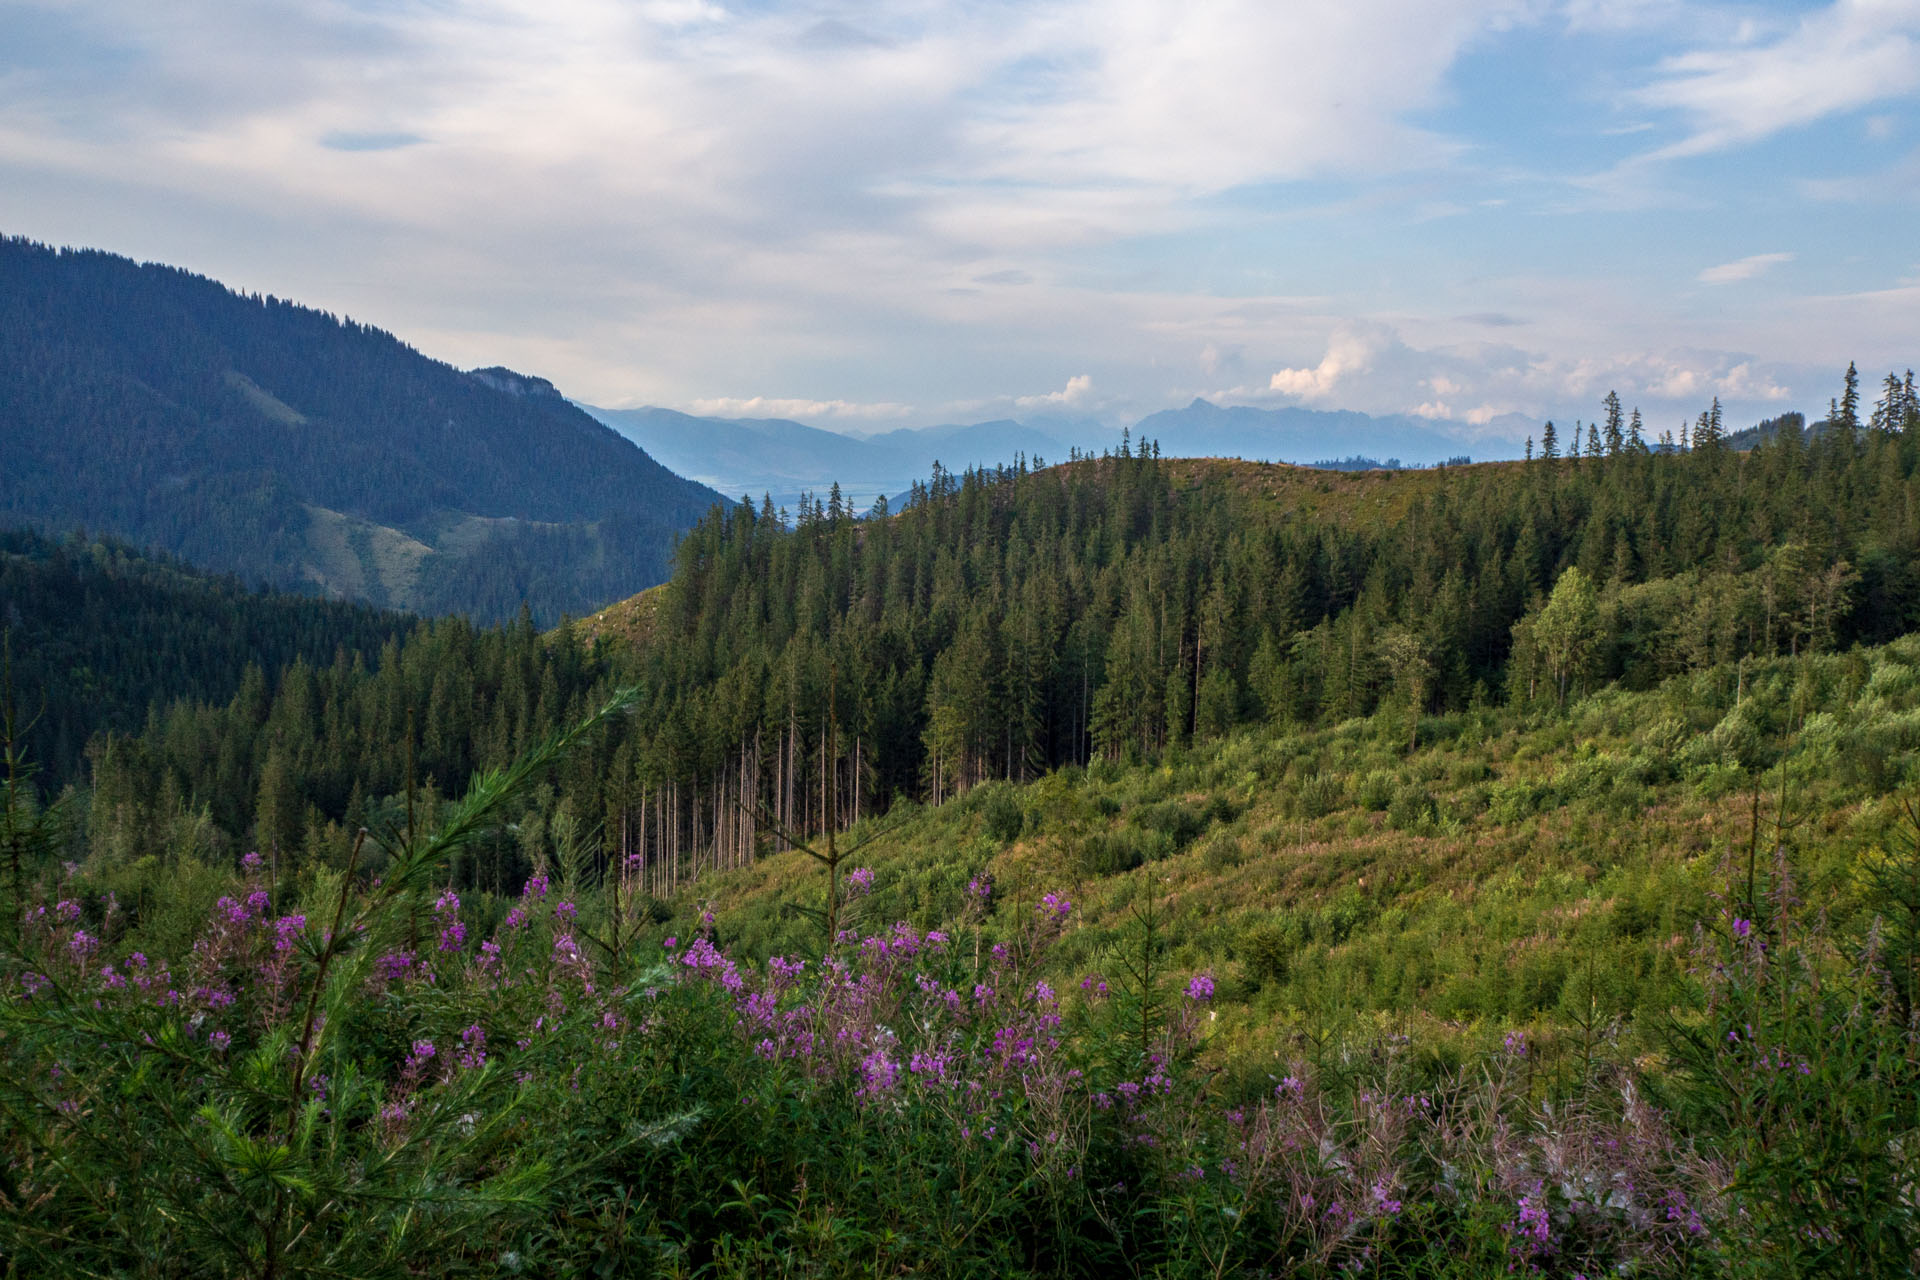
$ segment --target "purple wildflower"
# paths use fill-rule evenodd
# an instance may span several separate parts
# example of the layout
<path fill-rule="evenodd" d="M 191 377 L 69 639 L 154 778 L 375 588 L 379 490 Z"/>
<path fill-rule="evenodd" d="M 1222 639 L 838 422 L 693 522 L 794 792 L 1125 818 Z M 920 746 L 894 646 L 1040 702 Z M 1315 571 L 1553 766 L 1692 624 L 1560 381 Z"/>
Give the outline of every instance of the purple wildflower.
<path fill-rule="evenodd" d="M 1203 972 L 1194 975 L 1187 986 L 1185 994 L 1189 1000 L 1198 1003 L 1210 1001 L 1215 993 L 1215 983 L 1210 973 Z"/>
<path fill-rule="evenodd" d="M 484 1065 L 487 1059 L 485 1047 L 486 1037 L 484 1030 L 477 1024 L 469 1026 L 461 1035 L 462 1047 L 458 1059 L 459 1065 L 465 1069 L 476 1069 Z"/>
<path fill-rule="evenodd" d="M 276 940 L 274 946 L 275 951 L 283 955 L 293 949 L 300 934 L 304 931 L 307 922 L 304 914 L 291 914 L 279 918 L 275 924 Z"/>
<path fill-rule="evenodd" d="M 882 1048 L 876 1048 L 861 1061 L 861 1068 L 863 1084 L 857 1092 L 859 1096 L 877 1099 L 891 1094 L 897 1086 L 900 1065 Z"/>

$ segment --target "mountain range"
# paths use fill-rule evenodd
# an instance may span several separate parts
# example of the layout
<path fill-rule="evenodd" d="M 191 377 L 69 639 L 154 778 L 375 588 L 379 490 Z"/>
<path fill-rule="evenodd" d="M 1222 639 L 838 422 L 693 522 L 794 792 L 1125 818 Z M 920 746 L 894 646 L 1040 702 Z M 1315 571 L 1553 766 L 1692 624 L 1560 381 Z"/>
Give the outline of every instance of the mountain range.
<path fill-rule="evenodd" d="M 864 509 L 880 494 L 895 495 L 927 476 L 935 460 L 955 471 L 1012 461 L 1016 454 L 1063 460 L 1072 444 L 1087 445 L 1099 426 L 1065 443 L 1058 434 L 1009 420 L 897 430 L 866 436 L 838 433 L 786 419 L 701 417 L 657 406 L 619 410 L 580 406 L 670 468 L 736 498 L 770 496 L 778 505 L 791 506 L 802 493 L 824 494 L 832 484 L 839 484 L 845 498 Z"/>
<path fill-rule="evenodd" d="M 498 368 L 464 372 L 413 350 L 389 333 L 276 298 L 240 294 L 197 274 L 95 251 L 66 250 L 9 237 L 0 241 L 0 519 L 60 533 L 83 525 L 241 578 L 419 611 L 501 618 L 528 604 L 542 619 L 589 609 L 665 578 L 673 540 L 719 499 L 714 491 L 678 476 L 566 400 L 549 382 Z"/>
<path fill-rule="evenodd" d="M 1054 415 L 1028 422 L 1007 419 L 903 429 L 865 435 L 829 431 L 789 419 L 701 417 L 665 408 L 608 409 L 582 404 L 584 410 L 618 431 L 665 465 L 731 496 L 769 497 L 788 506 L 803 492 L 821 493 L 837 482 L 845 498 L 863 508 L 879 495 L 897 495 L 928 475 L 936 460 L 952 472 L 1010 462 L 1018 454 L 1058 462 L 1075 450 L 1098 453 L 1121 447 L 1123 430 L 1093 418 Z M 1518 441 L 1534 424 L 1515 415 L 1478 428 L 1463 423 L 1399 415 L 1377 417 L 1358 412 L 1220 405 L 1196 398 L 1187 406 L 1147 415 L 1126 429 L 1132 439 L 1156 441 L 1165 457 L 1221 457 L 1313 464 L 1360 456 L 1420 466 L 1466 456 L 1518 457 Z"/>

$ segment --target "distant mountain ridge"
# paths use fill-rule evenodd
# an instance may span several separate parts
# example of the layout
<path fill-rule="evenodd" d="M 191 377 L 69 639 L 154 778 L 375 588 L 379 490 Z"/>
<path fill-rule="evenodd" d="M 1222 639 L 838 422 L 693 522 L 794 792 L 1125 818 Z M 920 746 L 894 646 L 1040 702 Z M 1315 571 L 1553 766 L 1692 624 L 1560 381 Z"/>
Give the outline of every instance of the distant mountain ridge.
<path fill-rule="evenodd" d="M 702 417 L 659 407 L 616 410 L 580 406 L 675 471 L 698 480 L 734 498 L 771 496 L 778 504 L 791 505 L 802 492 L 824 493 L 830 484 L 839 483 L 845 496 L 864 508 L 878 494 L 902 492 L 916 479 L 925 479 L 936 460 L 953 471 L 1010 461 L 1016 453 L 1064 459 L 1069 447 L 1053 436 L 1013 421 L 896 430 L 869 436 L 847 435 L 784 419 Z"/>
<path fill-rule="evenodd" d="M 20 238 L 0 238 L 0 517 L 57 532 L 83 525 L 254 580 L 422 611 L 508 617 L 525 601 L 542 617 L 587 610 L 665 578 L 672 540 L 720 498 L 714 491 L 681 478 L 566 400 L 550 382 L 497 367 L 467 373 L 422 355 L 390 334 L 276 298 L 240 295 L 201 275 L 96 251 L 58 250 Z"/>
<path fill-rule="evenodd" d="M 863 508 L 878 494 L 897 495 L 928 475 L 935 460 L 952 471 L 1011 462 L 1017 454 L 1062 462 L 1073 449 L 1095 453 L 1120 447 L 1122 431 L 1093 419 L 1052 417 L 1037 425 L 1009 419 L 904 429 L 859 436 L 829 431 L 791 420 L 703 417 L 658 407 L 616 410 L 581 406 L 670 467 L 732 496 L 768 494 L 784 505 L 806 490 L 818 494 L 837 482 L 847 498 Z M 1231 457 L 1312 465 L 1324 459 L 1367 456 L 1423 466 L 1469 456 L 1518 457 L 1517 439 L 1533 427 L 1518 416 L 1491 424 L 1494 434 L 1460 423 L 1402 415 L 1376 417 L 1357 412 L 1219 405 L 1197 398 L 1189 405 L 1148 415 L 1127 428 L 1133 439 L 1156 441 L 1165 457 Z"/>

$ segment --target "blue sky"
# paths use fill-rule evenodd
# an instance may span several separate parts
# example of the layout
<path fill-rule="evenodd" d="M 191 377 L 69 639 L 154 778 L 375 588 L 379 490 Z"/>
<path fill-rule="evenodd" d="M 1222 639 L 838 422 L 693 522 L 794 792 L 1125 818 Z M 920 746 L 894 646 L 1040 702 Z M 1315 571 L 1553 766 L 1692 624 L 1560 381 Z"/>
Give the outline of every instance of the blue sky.
<path fill-rule="evenodd" d="M 503 363 L 552 378 L 578 400 L 789 416 L 853 431 L 1054 411 L 1126 419 L 1200 395 L 1227 402 L 1420 413 L 1494 431 L 1505 415 L 1592 417 L 1610 387 L 1662 429 L 1721 396 L 1737 421 L 1827 403 L 1849 358 L 1869 382 L 1920 359 L 1920 0 L 1698 5 L 1660 0 L 1266 0 L 788 3 L 651 0 L 0 0 L 0 231 L 168 262 L 389 327 L 428 353 L 464 365 Z"/>

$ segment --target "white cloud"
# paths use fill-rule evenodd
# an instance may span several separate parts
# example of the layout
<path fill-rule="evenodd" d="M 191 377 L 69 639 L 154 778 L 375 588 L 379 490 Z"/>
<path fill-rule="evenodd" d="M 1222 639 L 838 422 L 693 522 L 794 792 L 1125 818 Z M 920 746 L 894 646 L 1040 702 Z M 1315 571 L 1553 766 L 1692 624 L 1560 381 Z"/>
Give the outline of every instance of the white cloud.
<path fill-rule="evenodd" d="M 1774 252 L 1754 255 L 1704 269 L 1699 274 L 1697 278 L 1702 284 L 1719 285 L 1741 282 L 1753 279 L 1774 267 L 1794 260 L 1795 254 L 1787 252 Z"/>
<path fill-rule="evenodd" d="M 1019 408 L 1076 407 L 1085 405 L 1092 395 L 1092 380 L 1089 374 L 1071 376 L 1062 390 L 1043 394 L 1016 397 L 1014 402 Z"/>
<path fill-rule="evenodd" d="M 747 398 L 718 397 L 692 400 L 687 411 L 700 416 L 739 418 L 778 418 L 870 421 L 904 418 L 913 412 L 913 406 L 890 403 L 861 403 L 842 400 L 823 400 L 757 397 Z"/>
<path fill-rule="evenodd" d="M 1366 371 L 1383 345 L 1382 336 L 1349 327 L 1335 333 L 1330 340 L 1325 354 L 1319 364 L 1310 368 L 1290 368 L 1278 370 L 1271 377 L 1268 389 L 1283 395 L 1304 400 L 1323 400 L 1333 395 L 1347 376 Z"/>
<path fill-rule="evenodd" d="M 1409 264 L 1404 244 L 1435 235 L 1408 220 L 1447 204 L 1476 241 L 1506 200 L 1525 211 L 1538 188 L 1487 165 L 1502 138 L 1435 131 L 1486 68 L 1460 63 L 1506 25 L 1561 15 L 1568 30 L 1660 29 L 1665 47 L 1698 49 L 1662 64 L 1626 114 L 1684 124 L 1699 151 L 1911 86 L 1881 68 L 1911 53 L 1917 0 L 1853 0 L 1737 37 L 1720 9 L 1670 0 L 1360 0 L 1281 5 L 1268 0 L 1027 0 L 723 3 L 719 0 L 275 0 L 96 0 L 7 7 L 9 37 L 40 13 L 58 13 L 61 38 L 7 42 L 0 107 L 0 228 L 167 261 L 393 328 L 431 354 L 466 364 L 515 363 L 585 400 L 860 424 L 939 420 L 959 404 L 996 414 L 1053 406 L 1120 416 L 1227 385 L 1226 398 L 1403 412 L 1560 415 L 1605 393 L 1713 392 L 1745 360 L 1754 398 L 1804 385 L 1780 353 L 1825 363 L 1914 333 L 1912 306 L 1894 294 L 1811 331 L 1789 307 L 1756 315 L 1692 302 L 1694 265 L 1647 254 L 1655 289 L 1626 272 L 1516 281 L 1499 248 L 1479 260 L 1438 236 L 1434 263 Z M 94 50 L 95 65 L 18 69 L 16 49 Z M 1247 276 L 1193 269 L 1160 246 L 1185 238 Z M 1611 42 L 1595 63 L 1596 86 L 1645 72 L 1611 61 Z M 1916 190 L 1902 169 L 1885 177 L 1889 201 Z M 1619 248 L 1610 223 L 1596 229 L 1595 254 Z"/>
<path fill-rule="evenodd" d="M 1665 59 L 1656 80 L 1630 95 L 1638 105 L 1675 110 L 1688 119 L 1692 130 L 1687 137 L 1655 153 L 1658 158 L 1693 156 L 1747 143 L 1842 112 L 1920 92 L 1920 0 L 1841 0 L 1809 14 L 1770 42 L 1749 26 L 1720 47 L 1696 50 Z"/>

